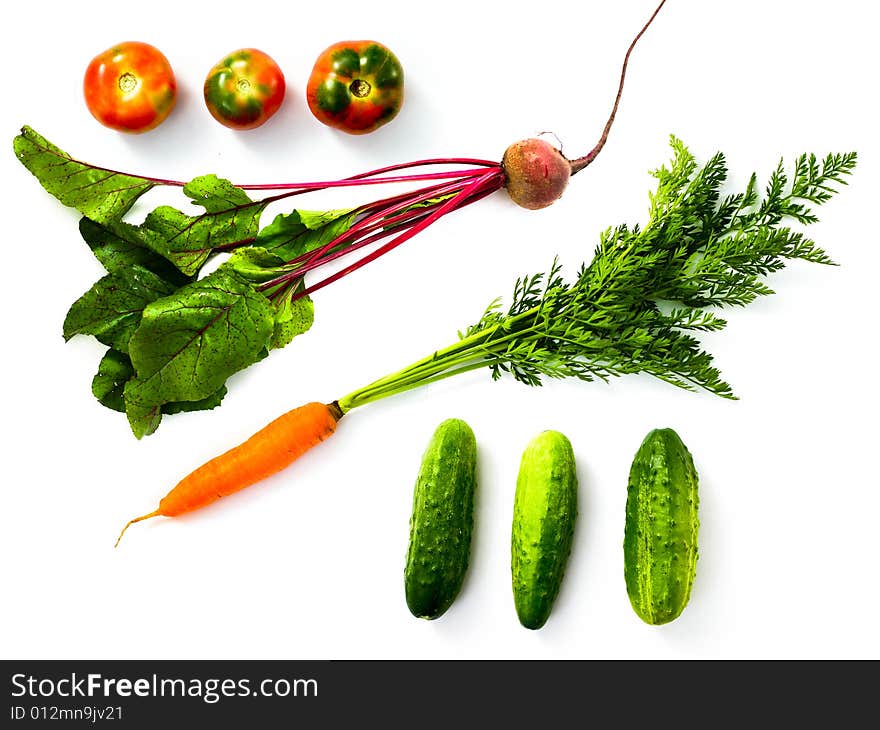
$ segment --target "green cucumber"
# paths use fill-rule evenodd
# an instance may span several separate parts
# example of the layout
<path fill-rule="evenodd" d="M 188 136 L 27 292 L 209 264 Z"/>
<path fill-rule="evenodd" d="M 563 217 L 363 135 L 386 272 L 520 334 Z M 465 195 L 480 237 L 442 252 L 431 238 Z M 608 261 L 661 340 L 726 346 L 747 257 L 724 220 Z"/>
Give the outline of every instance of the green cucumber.
<path fill-rule="evenodd" d="M 410 528 L 410 537 L 404 576 L 407 607 L 414 616 L 427 619 L 436 619 L 449 608 L 460 591 L 468 566 L 472 531 L 476 480 L 476 441 L 471 428 L 461 419 L 447 419 L 437 427 L 423 456 L 415 487 Z"/>
<path fill-rule="evenodd" d="M 688 603 L 694 578 L 698 553 L 698 476 L 690 453 L 674 430 L 667 428 L 653 430 L 646 437 L 635 455 L 630 471 L 627 492 L 624 550 L 624 572 L 627 591 L 633 610 L 646 623 L 656 625 L 667 623 L 678 617 Z"/>
<path fill-rule="evenodd" d="M 520 623 L 528 629 L 540 629 L 548 619 L 562 582 L 573 539 L 577 508 L 577 480 L 574 453 L 569 440 L 558 431 L 544 431 L 529 443 L 522 456 L 516 487 L 511 543 L 511 573 L 515 607 Z"/>

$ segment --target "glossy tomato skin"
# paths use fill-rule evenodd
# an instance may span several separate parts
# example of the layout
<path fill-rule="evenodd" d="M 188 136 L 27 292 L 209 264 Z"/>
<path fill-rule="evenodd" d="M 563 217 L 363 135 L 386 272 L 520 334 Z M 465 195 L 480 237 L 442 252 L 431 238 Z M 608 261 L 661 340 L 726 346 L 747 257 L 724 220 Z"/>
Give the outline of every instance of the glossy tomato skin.
<path fill-rule="evenodd" d="M 83 87 L 86 104 L 90 112 L 101 124 L 118 131 L 132 133 L 142 133 L 155 128 L 167 118 L 176 103 L 177 91 L 176 79 L 171 66 L 166 57 L 155 47 L 144 42 L 128 41 L 113 46 L 97 56 L 89 63 L 84 76 Z"/>
<path fill-rule="evenodd" d="M 340 42 L 329 47 L 318 57 L 310 76 L 307 87 L 307 99 L 310 110 L 319 121 L 331 127 L 353 134 L 364 134 L 375 130 L 391 121 L 399 112 L 404 100 L 404 73 L 398 58 L 384 45 L 370 40 Z"/>
<path fill-rule="evenodd" d="M 280 107 L 284 99 L 286 87 L 284 75 L 275 61 L 262 51 L 251 48 L 244 48 L 227 55 L 211 69 L 204 83 L 204 97 L 208 110 L 217 121 L 230 128 L 240 130 L 254 129 L 265 123 Z"/>

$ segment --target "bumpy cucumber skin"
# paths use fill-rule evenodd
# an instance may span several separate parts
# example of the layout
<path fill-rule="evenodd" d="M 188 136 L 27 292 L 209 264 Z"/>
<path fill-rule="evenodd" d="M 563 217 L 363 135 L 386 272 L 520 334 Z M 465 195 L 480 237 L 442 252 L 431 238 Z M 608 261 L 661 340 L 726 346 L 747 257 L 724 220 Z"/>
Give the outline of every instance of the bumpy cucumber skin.
<path fill-rule="evenodd" d="M 652 430 L 643 441 L 633 460 L 628 481 L 624 546 L 624 572 L 626 587 L 632 607 L 641 619 L 651 625 L 665 624 L 677 618 L 688 603 L 695 574 L 698 551 L 698 476 L 690 453 L 674 430 L 668 428 Z"/>
<path fill-rule="evenodd" d="M 414 490 L 413 508 L 410 523 L 410 537 L 404 575 L 406 602 L 411 613 L 418 618 L 436 619 L 449 608 L 460 591 L 468 566 L 473 523 L 474 497 L 476 486 L 476 441 L 472 430 L 463 420 L 447 419 L 437 427 L 424 454 Z"/>
<path fill-rule="evenodd" d="M 577 513 L 577 480 L 575 459 L 571 443 L 564 435 L 556 431 L 544 431 L 529 443 L 522 456 L 515 494 L 511 546 L 511 566 L 514 603 L 520 623 L 528 629 L 539 629 L 547 622 L 561 585 L 572 544 Z"/>

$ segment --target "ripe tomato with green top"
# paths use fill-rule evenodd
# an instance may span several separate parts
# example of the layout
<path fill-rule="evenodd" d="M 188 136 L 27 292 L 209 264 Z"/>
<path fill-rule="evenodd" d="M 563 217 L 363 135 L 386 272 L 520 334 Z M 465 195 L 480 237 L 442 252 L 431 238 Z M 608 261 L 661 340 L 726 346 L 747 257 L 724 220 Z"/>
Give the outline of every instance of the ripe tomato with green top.
<path fill-rule="evenodd" d="M 86 104 L 93 116 L 101 123 L 114 130 L 131 133 L 141 133 L 153 129 L 166 119 L 176 103 L 176 79 L 170 64 L 165 56 L 155 47 L 146 43 L 130 41 L 113 46 L 97 56 L 89 63 L 84 76 L 83 87 Z"/>
<path fill-rule="evenodd" d="M 389 122 L 399 113 L 404 97 L 404 74 L 399 60 L 387 47 L 373 40 L 338 42 L 325 50 L 317 59 L 307 84 L 307 97 L 309 108 L 317 119 L 328 126 L 353 134 L 369 133 Z"/>
<path fill-rule="evenodd" d="M 259 127 L 275 114 L 283 102 L 286 88 L 284 75 L 276 62 L 262 51 L 251 48 L 244 48 L 227 55 L 211 69 L 204 83 L 204 97 L 208 110 L 218 122 L 233 129 L 247 130 Z"/>

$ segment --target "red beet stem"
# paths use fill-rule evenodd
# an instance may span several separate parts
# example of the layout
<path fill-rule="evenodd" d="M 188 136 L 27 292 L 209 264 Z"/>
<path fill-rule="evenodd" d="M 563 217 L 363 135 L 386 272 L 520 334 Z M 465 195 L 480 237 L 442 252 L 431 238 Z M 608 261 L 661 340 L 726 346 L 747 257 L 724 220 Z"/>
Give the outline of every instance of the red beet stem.
<path fill-rule="evenodd" d="M 477 176 L 485 173 L 485 169 L 471 169 L 454 171 L 382 177 L 352 177 L 338 180 L 305 182 L 293 184 L 270 184 L 258 186 L 236 186 L 244 190 L 292 190 L 306 192 L 316 191 L 338 187 L 374 185 L 403 182 L 414 182 L 443 179 L 460 179 Z"/>
<path fill-rule="evenodd" d="M 352 211 L 364 216 L 379 210 L 387 212 L 389 206 L 399 201 L 406 201 L 407 206 L 412 205 L 416 195 L 421 199 L 452 193 L 461 188 L 461 182 L 457 181 L 453 183 L 445 182 L 392 196 L 361 205 Z M 288 264 L 296 264 L 322 256 L 329 250 L 343 242 L 337 238 L 317 249 L 309 250 L 286 262 Z M 215 251 L 230 251 L 256 242 L 258 238 L 251 237 L 216 246 Z M 282 193 L 262 200 L 272 202 L 277 201 L 305 191 L 295 191 Z M 286 275 L 265 283 L 260 290 L 264 290 L 276 286 L 283 280 L 290 278 Z M 363 217 L 353 228 L 363 222 Z M 346 248 L 346 252 L 354 249 Z M 423 209 L 429 212 L 429 207 Z M 452 190 L 448 189 L 452 185 Z"/>
<path fill-rule="evenodd" d="M 318 260 L 305 263 L 287 276 L 266 283 L 262 288 L 271 288 L 279 285 L 282 280 L 294 280 L 300 278 L 310 271 L 353 252 L 390 235 L 395 231 L 415 225 L 420 220 L 428 216 L 440 203 L 435 205 L 407 211 L 388 218 L 372 227 L 378 231 L 347 246 L 343 249 L 322 255 Z M 499 189 L 500 185 L 493 185 L 470 195 L 458 208 L 463 208 L 491 194 Z M 313 252 L 309 251 L 288 263 L 294 264 L 310 257 Z M 339 243 L 335 241 L 329 245 L 322 248 L 331 249 Z"/>
<path fill-rule="evenodd" d="M 322 189 L 326 187 L 336 186 L 342 183 L 349 185 L 355 184 L 366 178 L 372 178 L 390 172 L 419 167 L 437 165 L 468 165 L 494 168 L 500 164 L 496 161 L 492 161 L 475 158 L 430 158 L 387 166 L 348 177 L 340 181 L 326 182 L 285 183 L 238 185 L 237 187 L 246 190 L 263 190 Z M 401 176 L 397 178 L 384 178 L 368 184 L 380 184 L 386 182 L 407 181 L 415 181 L 436 178 L 448 173 L 439 173 L 433 174 L 424 174 Z M 483 170 L 460 170 L 449 172 L 448 176 L 453 177 L 465 174 L 479 174 Z M 165 184 L 177 184 L 166 181 Z"/>
<path fill-rule="evenodd" d="M 370 235 L 360 239 L 343 249 L 327 254 L 319 259 L 305 264 L 297 268 L 292 278 L 299 278 L 309 272 L 325 264 L 342 257 L 379 240 L 386 238 L 394 232 L 411 227 L 433 212 L 429 207 L 406 212 L 389 220 L 383 225 L 378 225 L 371 227 L 374 232 Z M 363 230 L 362 234 L 369 233 L 371 230 Z"/>
<path fill-rule="evenodd" d="M 347 231 L 328 243 L 312 252 L 310 256 L 305 260 L 306 264 L 320 258 L 324 252 L 332 249 L 342 243 L 356 239 L 364 232 L 375 229 L 374 223 L 384 224 L 387 220 L 388 216 L 434 198 L 454 193 L 459 193 L 463 189 L 461 182 L 457 182 L 414 191 L 409 196 L 402 196 L 400 200 L 392 205 L 382 207 L 358 221 Z"/>
<path fill-rule="evenodd" d="M 447 214 L 460 207 L 467 202 L 469 198 L 498 190 L 503 184 L 503 175 L 500 170 L 493 169 L 469 183 L 457 194 L 437 205 L 428 216 L 424 217 L 420 221 L 368 255 L 328 277 L 296 293 L 292 298 L 292 301 L 312 293 L 332 283 L 353 272 L 397 247 Z"/>
<path fill-rule="evenodd" d="M 406 193 L 400 194 L 369 203 L 367 203 L 354 210 L 359 214 L 366 215 L 380 209 L 384 209 L 389 205 L 398 201 L 405 200 L 411 200 L 414 193 L 411 191 Z M 286 262 L 288 264 L 295 264 L 312 259 L 317 251 L 323 252 L 334 247 L 340 243 L 335 238 L 334 240 L 317 249 L 307 251 Z M 444 183 L 419 189 L 417 192 L 433 191 L 435 195 L 437 190 L 448 185 Z"/>
<path fill-rule="evenodd" d="M 571 161 L 571 175 L 575 174 L 590 164 L 596 157 L 605 145 L 616 115 L 623 90 L 629 58 L 638 41 L 647 30 L 662 8 L 666 0 L 662 0 L 646 23 L 632 41 L 624 57 L 617 94 L 609 117 L 599 140 L 593 149 L 586 155 Z"/>

